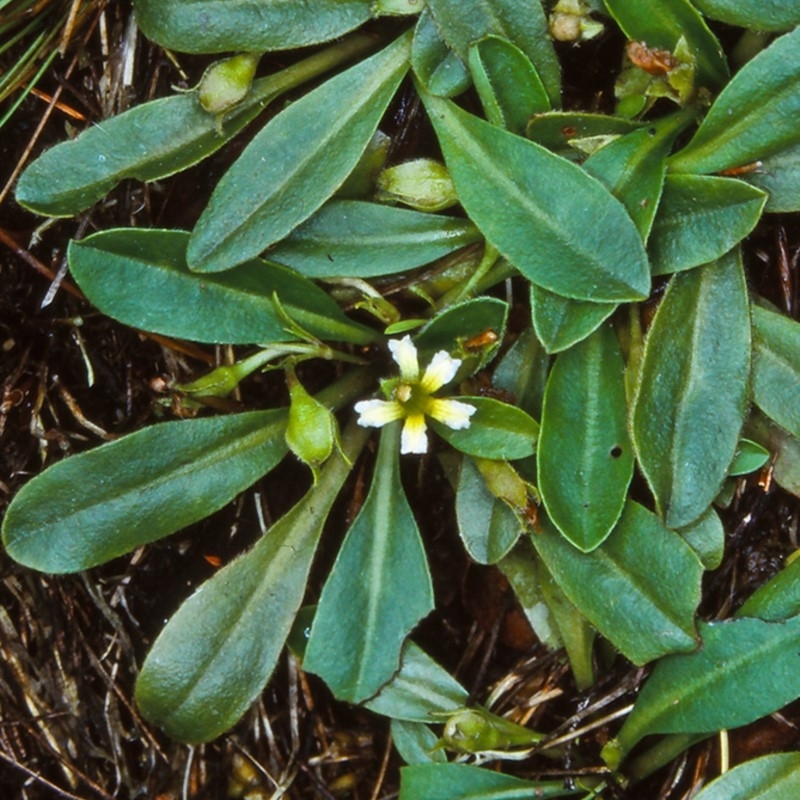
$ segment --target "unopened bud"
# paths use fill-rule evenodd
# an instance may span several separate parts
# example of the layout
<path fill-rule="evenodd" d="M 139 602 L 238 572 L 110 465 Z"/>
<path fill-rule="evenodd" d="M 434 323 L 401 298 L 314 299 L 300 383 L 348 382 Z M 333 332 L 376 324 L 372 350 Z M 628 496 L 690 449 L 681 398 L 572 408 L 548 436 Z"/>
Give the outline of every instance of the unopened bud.
<path fill-rule="evenodd" d="M 377 199 L 384 202 L 399 202 L 417 210 L 430 212 L 437 211 L 453 206 L 459 201 L 451 178 L 444 164 L 435 160 L 422 158 L 410 161 L 385 169 L 380 175 L 377 182 Z"/>
<path fill-rule="evenodd" d="M 245 53 L 218 61 L 209 66 L 204 73 L 198 86 L 198 99 L 204 110 L 213 114 L 222 114 L 243 100 L 249 91 L 253 80 L 260 55 Z"/>

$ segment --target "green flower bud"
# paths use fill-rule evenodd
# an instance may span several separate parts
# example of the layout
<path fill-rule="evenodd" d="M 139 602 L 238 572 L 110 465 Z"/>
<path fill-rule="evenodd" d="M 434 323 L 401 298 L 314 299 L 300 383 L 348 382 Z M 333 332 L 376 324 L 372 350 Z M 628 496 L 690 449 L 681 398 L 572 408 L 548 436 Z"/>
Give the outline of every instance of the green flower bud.
<path fill-rule="evenodd" d="M 543 735 L 479 708 L 462 708 L 450 715 L 446 722 L 440 744 L 446 748 L 465 753 L 475 753 L 506 750 L 516 747 L 529 747 L 541 740 Z"/>
<path fill-rule="evenodd" d="M 458 200 L 454 185 L 446 168 L 441 162 L 423 158 L 403 163 L 384 170 L 380 175 L 377 182 L 377 200 L 384 202 L 398 202 L 420 211 L 437 211 L 456 205 Z"/>
<path fill-rule="evenodd" d="M 290 397 L 289 416 L 285 439 L 290 450 L 311 469 L 316 483 L 320 467 L 330 456 L 337 441 L 337 424 L 333 413 L 309 394 L 298 380 L 292 370 L 288 370 L 287 375 Z"/>
<path fill-rule="evenodd" d="M 243 100 L 249 92 L 261 54 L 251 54 L 245 53 L 217 61 L 207 68 L 198 86 L 198 98 L 203 109 L 212 114 L 222 114 Z"/>

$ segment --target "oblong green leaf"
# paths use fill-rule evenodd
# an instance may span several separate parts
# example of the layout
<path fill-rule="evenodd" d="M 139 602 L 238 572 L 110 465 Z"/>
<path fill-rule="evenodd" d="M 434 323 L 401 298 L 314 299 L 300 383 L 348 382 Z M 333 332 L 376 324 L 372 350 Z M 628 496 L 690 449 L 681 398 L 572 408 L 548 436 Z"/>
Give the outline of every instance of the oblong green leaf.
<path fill-rule="evenodd" d="M 468 693 L 451 675 L 416 644 L 408 640 L 403 649 L 399 671 L 381 690 L 376 696 L 365 703 L 365 707 L 384 716 L 411 722 L 431 722 L 431 714 L 454 711 L 467 703 Z"/>
<path fill-rule="evenodd" d="M 584 552 L 590 552 L 608 537 L 621 514 L 632 475 L 634 458 L 627 431 L 627 408 L 624 379 L 624 363 L 617 339 L 612 326 L 604 325 L 583 341 L 558 356 L 551 371 L 545 392 L 537 454 L 538 487 L 550 519 L 570 542 Z"/>
<path fill-rule="evenodd" d="M 584 339 L 599 327 L 617 308 L 616 303 L 596 303 L 586 300 L 577 300 L 563 297 L 535 284 L 530 284 L 530 296 L 532 320 L 537 336 L 548 353 L 558 353 L 565 350 Z"/>
<path fill-rule="evenodd" d="M 625 117 L 612 116 L 582 112 L 564 112 L 555 111 L 534 115 L 527 125 L 526 136 L 544 147 L 557 152 L 574 154 L 575 150 L 570 144 L 571 140 L 599 136 L 619 136 L 635 130 L 643 125 L 644 123 Z"/>
<path fill-rule="evenodd" d="M 791 29 L 800 23 L 800 4 L 795 0 L 694 0 L 694 4 L 706 17 L 735 25 L 760 31 L 783 31 Z"/>
<path fill-rule="evenodd" d="M 770 459 L 770 452 L 759 444 L 748 439 L 740 439 L 734 459 L 730 466 L 729 471 L 729 476 L 736 476 L 745 475 L 756 471 L 762 468 Z"/>
<path fill-rule="evenodd" d="M 719 623 L 699 623 L 703 646 L 696 653 L 671 655 L 660 661 L 640 692 L 633 710 L 616 738 L 623 752 L 628 752 L 644 736 L 656 733 L 707 733 L 741 726 L 774 712 L 800 696 L 800 672 L 797 668 L 797 652 L 800 645 L 800 616 L 781 623 L 745 618 Z"/>
<path fill-rule="evenodd" d="M 327 203 L 285 239 L 268 250 L 270 260 L 287 265 L 309 277 L 318 278 L 341 277 L 368 277 L 398 273 L 424 265 L 483 238 L 475 226 L 462 219 L 360 201 L 334 201 Z"/>
<path fill-rule="evenodd" d="M 232 51 L 254 52 L 291 49 L 331 40 L 355 28 L 370 18 L 373 4 L 370 0 L 317 0 L 312 5 L 284 0 L 165 0 L 136 0 L 136 21 L 146 36 L 164 47 L 182 52 L 205 53 Z"/>
<path fill-rule="evenodd" d="M 765 211 L 775 213 L 782 213 L 800 211 L 800 143 L 792 146 L 766 157 L 754 165 L 756 168 L 741 175 L 742 179 L 768 193 Z"/>
<path fill-rule="evenodd" d="M 783 569 L 756 590 L 745 602 L 736 613 L 736 617 L 754 617 L 770 622 L 782 621 L 800 615 L 800 558 L 795 558 L 786 564 Z"/>
<path fill-rule="evenodd" d="M 490 493 L 484 479 L 471 458 L 464 458 L 462 462 L 456 494 L 456 512 L 460 536 L 467 552 L 474 561 L 485 564 L 494 564 L 504 557 L 514 545 L 521 534 L 522 528 L 520 521 L 507 504 Z"/>
<path fill-rule="evenodd" d="M 635 300 L 649 292 L 649 269 L 640 235 L 624 208 L 602 185 L 575 165 L 518 136 L 502 130 L 461 110 L 449 101 L 422 94 L 463 207 L 486 237 L 527 279 L 563 296 L 598 301 Z M 583 225 L 586 216 L 605 220 L 603 225 Z M 614 237 L 606 236 L 607 229 L 614 229 Z"/>
<path fill-rule="evenodd" d="M 297 273 L 282 266 L 263 261 L 252 261 L 222 275 L 199 275 L 189 271 L 185 257 L 189 234 L 181 231 L 141 229 L 112 229 L 69 244 L 68 258 L 72 274 L 90 301 L 106 314 L 126 324 L 165 335 L 212 343 L 246 343 L 290 341 L 295 338 L 276 309 L 274 297 L 278 298 L 285 312 L 309 332 L 324 339 L 366 343 L 376 337 L 370 329 L 349 320 L 325 292 Z"/>
<path fill-rule="evenodd" d="M 468 455 L 497 460 L 515 460 L 528 457 L 535 452 L 539 428 L 537 422 L 519 408 L 491 398 L 483 397 L 461 397 L 455 398 L 476 408 L 469 427 L 461 430 L 454 430 L 434 420 L 430 420 L 431 426 L 436 433 L 453 447 Z"/>
<path fill-rule="evenodd" d="M 204 272 L 222 271 L 247 260 L 284 237 L 305 220 L 331 196 L 357 164 L 408 66 L 410 38 L 404 35 L 380 52 L 330 79 L 283 110 L 263 128 L 219 182 L 190 239 L 187 257 L 192 268 Z"/>
<path fill-rule="evenodd" d="M 53 465 L 22 488 L 10 505 L 3 521 L 3 540 L 8 554 L 22 564 L 46 572 L 73 572 L 97 565 L 181 529 L 221 508 L 276 465 L 287 451 L 283 436 L 287 421 L 286 408 L 219 417 L 169 422 L 155 425 Z"/>
<path fill-rule="evenodd" d="M 800 45 L 800 28 L 778 38 L 767 48 L 742 67 L 716 99 L 692 140 L 669 160 L 669 169 L 678 172 L 709 173 L 744 166 L 797 144 L 800 140 L 796 121 L 800 108 L 800 62 L 796 56 Z"/>
<path fill-rule="evenodd" d="M 709 784 L 695 796 L 695 800 L 786 800 L 800 795 L 800 753 L 777 753 L 750 760 L 733 768 Z"/>
<path fill-rule="evenodd" d="M 631 429 L 638 461 L 655 496 L 657 508 L 669 527 L 688 526 L 703 513 L 719 491 L 735 453 L 744 417 L 750 364 L 750 315 L 746 284 L 738 249 L 712 263 L 674 276 L 648 333 L 632 415 Z"/>
<path fill-rule="evenodd" d="M 697 646 L 694 631 L 694 613 L 700 599 L 701 564 L 691 548 L 679 537 L 665 528 L 654 515 L 638 504 L 628 501 L 616 529 L 602 545 L 590 553 L 582 553 L 564 539 L 546 517 L 542 521 L 543 533 L 531 537 L 535 548 L 565 595 L 614 646 L 635 664 L 642 664 L 672 652 L 692 650 Z"/>
<path fill-rule="evenodd" d="M 712 570 L 717 568 L 723 560 L 725 543 L 725 534 L 722 521 L 713 507 L 708 510 L 692 524 L 677 531 L 695 552 L 706 570 Z"/>
<path fill-rule="evenodd" d="M 16 201 L 34 212 L 51 216 L 69 216 L 89 207 L 125 178 L 152 181 L 166 177 L 196 164 L 220 148 L 259 114 L 267 104 L 286 91 L 364 50 L 371 45 L 368 39 L 359 37 L 311 57 L 273 75 L 255 81 L 245 99 L 223 117 L 205 112 L 194 93 L 186 93 L 146 103 L 88 128 L 75 139 L 54 146 L 30 164 L 21 175 L 16 188 Z"/>
<path fill-rule="evenodd" d="M 692 54 L 697 60 L 697 70 L 701 85 L 718 89 L 728 78 L 728 68 L 722 48 L 697 11 L 688 0 L 603 0 L 606 8 L 629 39 L 646 42 L 649 47 L 674 51 L 679 39 L 684 38 Z"/>
<path fill-rule="evenodd" d="M 753 321 L 753 367 L 752 376 L 753 398 L 758 406 L 772 419 L 796 437 L 800 437 L 800 323 L 785 316 L 754 304 L 752 311 Z"/>
<path fill-rule="evenodd" d="M 272 672 L 302 601 L 310 567 L 328 512 L 350 468 L 350 462 L 337 452 L 325 465 L 316 486 L 270 528 L 252 549 L 225 566 L 186 600 L 154 642 L 136 682 L 135 697 L 143 716 L 174 738 L 187 743 L 207 742 L 223 733 L 238 720 L 263 689 Z M 355 430 L 349 439 L 348 458 L 355 458 L 367 435 Z"/>
<path fill-rule="evenodd" d="M 349 529 L 321 595 L 303 661 L 303 669 L 321 676 L 338 698 L 357 704 L 374 695 L 398 671 L 403 642 L 413 628 L 433 607 L 433 590 L 426 557 L 417 526 L 400 481 L 399 460 L 400 425 L 394 424 L 382 430 L 372 486 L 357 517 Z"/>
<path fill-rule="evenodd" d="M 664 190 L 647 247 L 653 274 L 658 275 L 686 270 L 714 260 L 720 257 L 751 232 L 759 220 L 767 198 L 765 194 L 744 182 L 733 178 L 698 175 L 667 175 Z"/>
<path fill-rule="evenodd" d="M 547 18 L 541 6 L 520 0 L 482 0 L 478 3 L 465 4 L 459 0 L 428 0 L 426 4 L 438 27 L 441 36 L 464 63 L 468 63 L 468 51 L 472 44 L 490 35 L 495 35 L 513 43 L 527 56 L 537 71 L 553 105 L 560 105 L 561 80 L 559 63 L 548 31 Z"/>
<path fill-rule="evenodd" d="M 416 722 L 409 722 L 393 718 L 390 723 L 390 731 L 393 746 L 406 764 L 435 763 L 447 763 L 447 757 L 443 749 L 437 748 L 439 738 L 427 724 Z"/>
<path fill-rule="evenodd" d="M 550 100 L 535 68 L 528 57 L 515 44 L 496 36 L 488 36 L 470 47 L 468 61 L 474 83 L 489 121 L 514 133 L 524 134 L 528 121 L 533 114 L 550 110 Z"/>

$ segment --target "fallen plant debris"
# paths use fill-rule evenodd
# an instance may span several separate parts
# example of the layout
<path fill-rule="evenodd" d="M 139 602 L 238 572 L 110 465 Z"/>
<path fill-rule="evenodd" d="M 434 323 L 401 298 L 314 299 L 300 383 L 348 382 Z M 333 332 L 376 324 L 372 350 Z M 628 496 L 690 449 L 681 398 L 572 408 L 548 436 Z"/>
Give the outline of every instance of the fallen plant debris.
<path fill-rule="evenodd" d="M 473 8 L 448 0 L 229 3 L 140 0 L 135 3 L 71 3 L 64 25 L 81 18 L 88 63 L 52 61 L 38 91 L 70 92 L 89 125 L 68 137 L 34 96 L 21 102 L 10 122 L 33 135 L 4 142 L 15 198 L 4 202 L 2 320 L 3 543 L 0 618 L 0 786 L 21 797 L 358 797 L 424 800 L 465 797 L 700 798 L 789 796 L 800 783 L 797 726 L 798 560 L 800 397 L 798 106 L 800 102 L 800 3 L 776 11 L 748 0 L 493 1 Z"/>

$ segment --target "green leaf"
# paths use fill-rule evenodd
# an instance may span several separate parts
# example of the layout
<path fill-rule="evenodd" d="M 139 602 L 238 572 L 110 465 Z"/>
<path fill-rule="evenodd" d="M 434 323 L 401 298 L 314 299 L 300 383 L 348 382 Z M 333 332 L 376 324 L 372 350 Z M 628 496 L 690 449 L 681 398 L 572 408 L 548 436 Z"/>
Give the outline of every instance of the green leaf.
<path fill-rule="evenodd" d="M 533 782 L 490 770 L 463 764 L 450 763 L 446 764 L 416 764 L 401 768 L 401 783 L 399 800 L 495 800 L 529 800 L 533 798 L 554 798 L 574 795 L 583 791 L 578 789 L 565 789 L 563 781 Z"/>
<path fill-rule="evenodd" d="M 433 607 L 433 591 L 425 553 L 415 521 L 400 481 L 399 462 L 400 424 L 393 424 L 382 431 L 373 482 L 365 502 L 346 536 L 331 572 L 323 588 L 303 662 L 304 669 L 321 676 L 338 698 L 357 704 L 374 695 L 398 670 L 403 642 L 412 629 Z"/>
<path fill-rule="evenodd" d="M 505 353 L 495 368 L 493 375 L 493 383 L 496 388 L 510 392 L 513 396 L 517 405 L 535 419 L 540 419 L 542 402 L 549 367 L 550 359 L 537 339 L 532 327 L 528 327 Z"/>
<path fill-rule="evenodd" d="M 795 554 L 790 559 L 783 569 L 756 590 L 745 602 L 736 613 L 736 617 L 754 617 L 769 622 L 780 622 L 796 616 L 800 614 L 800 558 Z"/>
<path fill-rule="evenodd" d="M 622 512 L 633 471 L 633 450 L 627 434 L 627 409 L 624 380 L 625 366 L 615 333 L 611 325 L 604 325 L 583 341 L 558 356 L 550 373 L 544 398 L 537 457 L 537 484 L 549 517 L 569 541 L 585 553 L 593 550 L 608 537 Z"/>
<path fill-rule="evenodd" d="M 367 277 L 399 273 L 424 265 L 483 238 L 473 224 L 461 219 L 360 201 L 334 201 L 327 203 L 283 240 L 268 250 L 269 259 L 296 269 L 308 277 L 319 278 L 342 277 Z"/>
<path fill-rule="evenodd" d="M 638 461 L 655 496 L 657 508 L 669 527 L 684 527 L 698 518 L 713 500 L 722 485 L 737 446 L 745 412 L 750 364 L 750 311 L 739 250 L 734 250 L 712 263 L 674 276 L 660 305 L 647 336 L 632 415 L 631 430 Z"/>
<path fill-rule="evenodd" d="M 735 476 L 745 475 L 756 471 L 763 467 L 769 460 L 770 454 L 768 450 L 755 442 L 744 438 L 740 439 L 734 459 L 730 466 L 728 475 Z"/>
<path fill-rule="evenodd" d="M 733 178 L 696 175 L 667 175 L 663 193 L 648 244 L 648 250 L 653 274 L 657 275 L 682 271 L 710 262 L 720 257 L 751 232 L 759 220 L 767 198 L 765 194 L 744 182 Z"/>
<path fill-rule="evenodd" d="M 361 25 L 372 16 L 372 0 L 316 0 L 312 5 L 281 0 L 206 0 L 136 0 L 136 22 L 146 36 L 166 48 L 188 53 L 207 53 L 231 51 L 257 51 L 293 49 L 334 39 Z"/>
<path fill-rule="evenodd" d="M 463 361 L 453 381 L 458 382 L 471 375 L 490 361 L 499 348 L 505 335 L 509 305 L 499 299 L 490 297 L 479 297 L 450 306 L 440 312 L 420 330 L 414 338 L 422 362 L 428 361 L 437 350 L 446 350 Z M 493 336 L 486 345 L 473 348 L 468 346 L 469 341 L 490 332 Z"/>
<path fill-rule="evenodd" d="M 393 745 L 404 762 L 408 764 L 437 763 L 447 763 L 447 757 L 443 749 L 437 749 L 439 738 L 428 725 L 423 723 L 392 719 L 390 725 L 390 731 Z"/>
<path fill-rule="evenodd" d="M 135 697 L 144 717 L 177 740 L 189 743 L 210 741 L 226 731 L 240 718 L 267 684 L 300 607 L 315 550 L 331 505 L 350 470 L 350 462 L 337 452 L 323 468 L 318 484 L 270 528 L 267 534 L 248 552 L 226 565 L 184 602 L 153 644 L 136 682 Z M 347 459 L 354 459 L 369 434 L 355 429 L 347 441 Z"/>
<path fill-rule="evenodd" d="M 694 653 L 668 656 L 659 661 L 639 694 L 633 710 L 616 739 L 625 754 L 646 735 L 658 733 L 707 733 L 741 726 L 772 713 L 800 696 L 800 671 L 797 666 L 800 643 L 800 616 L 783 623 L 770 623 L 755 619 L 740 619 L 719 623 L 699 623 L 703 647 Z"/>
<path fill-rule="evenodd" d="M 365 703 L 365 707 L 382 715 L 411 722 L 430 722 L 432 714 L 453 711 L 465 705 L 469 694 L 448 672 L 411 641 L 407 641 L 403 649 L 399 671 L 381 690 L 376 696 Z"/>
<path fill-rule="evenodd" d="M 455 96 L 465 91 L 470 86 L 470 75 L 465 65 L 442 38 L 429 9 L 425 7 L 420 15 L 414 33 L 411 60 L 412 68 L 416 77 L 425 87 L 427 91 L 438 96 L 447 97 Z"/>
<path fill-rule="evenodd" d="M 780 426 L 774 423 L 755 407 L 748 416 L 745 427 L 744 433 L 768 448 L 774 457 L 773 468 L 773 476 L 779 485 L 796 496 L 800 497 L 800 438 L 793 436 Z"/>
<path fill-rule="evenodd" d="M 695 800 L 780 800 L 800 796 L 800 753 L 777 753 L 750 760 L 733 768 L 709 784 L 695 796 Z"/>
<path fill-rule="evenodd" d="M 612 644 L 630 660 L 640 665 L 669 653 L 694 649 L 697 645 L 694 634 L 694 613 L 700 599 L 701 564 L 694 553 L 682 539 L 662 526 L 658 519 L 643 507 L 629 500 L 616 528 L 602 545 L 590 553 L 582 553 L 565 540 L 545 517 L 542 521 L 543 533 L 531 537 L 536 550 L 566 596 Z"/>
<path fill-rule="evenodd" d="M 526 134 L 528 138 L 553 151 L 575 155 L 576 150 L 569 143 L 574 140 L 600 136 L 618 136 L 631 132 L 645 124 L 625 117 L 619 117 L 583 112 L 554 112 L 535 114 L 528 124 Z"/>
<path fill-rule="evenodd" d="M 742 179 L 768 193 L 768 197 L 764 210 L 773 213 L 782 213 L 800 211 L 800 144 L 796 144 L 766 157 L 755 165 L 756 168 L 741 175 Z"/>
<path fill-rule="evenodd" d="M 629 40 L 644 41 L 650 47 L 673 51 L 681 38 L 685 39 L 691 53 L 697 60 L 697 68 L 700 85 L 718 89 L 725 83 L 728 77 L 728 68 L 722 48 L 701 17 L 688 0 L 603 0 L 606 7 Z"/>
<path fill-rule="evenodd" d="M 649 269 L 640 236 L 623 206 L 598 182 L 575 165 L 537 145 L 468 114 L 450 102 L 422 94 L 463 207 L 491 243 L 529 280 L 566 297 L 599 301 L 636 300 L 649 292 Z M 584 224 L 587 219 L 603 219 L 603 224 Z M 614 230 L 614 237 L 606 236 L 607 230 Z"/>
<path fill-rule="evenodd" d="M 707 17 L 734 25 L 761 31 L 781 31 L 788 30 L 800 24 L 800 5 L 794 0 L 694 0 L 694 5 Z"/>
<path fill-rule="evenodd" d="M 617 308 L 616 303 L 596 303 L 586 300 L 576 300 L 558 295 L 535 284 L 530 284 L 530 295 L 532 320 L 537 336 L 548 353 L 557 353 L 566 350 L 587 337 L 601 325 Z"/>
<path fill-rule="evenodd" d="M 489 36 L 470 46 L 468 60 L 472 77 L 488 119 L 491 123 L 517 134 L 524 134 L 528 121 L 533 114 L 550 110 L 550 102 L 546 90 L 529 58 L 517 47 L 507 40 L 494 36 Z"/>
<path fill-rule="evenodd" d="M 408 67 L 410 39 L 406 34 L 378 53 L 330 79 L 283 110 L 261 130 L 219 182 L 190 239 L 187 259 L 194 270 L 205 272 L 221 271 L 248 260 L 284 237 L 305 220 L 331 196 L 354 168 L 370 141 L 385 110 Z"/>
<path fill-rule="evenodd" d="M 528 457 L 535 452 L 539 428 L 538 424 L 522 410 L 514 406 L 486 397 L 460 397 L 455 399 L 475 407 L 477 411 L 471 418 L 471 424 L 467 429 L 454 430 L 434 420 L 429 420 L 433 430 L 451 446 L 469 455 L 496 460 L 515 460 Z"/>
<path fill-rule="evenodd" d="M 444 97 L 451 97 L 463 93 L 470 85 L 470 75 L 465 64 L 453 51 L 443 39 L 429 10 L 426 6 L 420 15 L 414 32 L 411 61 L 414 74 L 430 93 Z"/>
<path fill-rule="evenodd" d="M 800 28 L 780 37 L 745 65 L 734 77 L 716 99 L 692 140 L 669 160 L 669 168 L 677 172 L 708 173 L 745 166 L 797 144 L 800 140 L 796 119 L 800 109 L 800 62 L 796 56 L 800 45 Z"/>
<path fill-rule="evenodd" d="M 637 226 L 643 241 L 647 240 L 661 196 L 666 172 L 666 159 L 676 136 L 693 120 L 694 111 L 674 114 L 623 135 L 600 148 L 584 162 L 583 167 L 588 173 L 602 182 L 616 198 L 621 201 Z"/>
<path fill-rule="evenodd" d="M 753 366 L 752 377 L 753 397 L 757 405 L 772 419 L 796 437 L 800 437 L 800 323 L 776 312 L 754 305 L 752 310 L 753 324 Z"/>
<path fill-rule="evenodd" d="M 677 531 L 685 541 L 695 552 L 706 570 L 714 570 L 721 564 L 724 555 L 725 539 L 725 534 L 722 522 L 716 511 L 712 508 L 708 508 L 706 512 L 693 523 Z"/>
<path fill-rule="evenodd" d="M 68 258 L 72 274 L 90 301 L 103 312 L 128 325 L 165 335 L 212 343 L 245 343 L 290 341 L 296 338 L 286 326 L 274 303 L 275 296 L 292 319 L 311 333 L 325 339 L 364 344 L 374 340 L 375 334 L 369 328 L 349 320 L 325 292 L 292 270 L 264 261 L 251 261 L 221 275 L 198 275 L 189 271 L 185 258 L 189 233 L 167 230 L 117 229 L 102 232 L 69 244 Z"/>
<path fill-rule="evenodd" d="M 222 507 L 276 465 L 285 455 L 284 431 L 287 419 L 286 408 L 219 417 L 161 423 L 55 464 L 21 488 L 8 509 L 3 522 L 3 540 L 8 554 L 21 564 L 46 572 L 74 572 L 100 564 L 202 519 Z"/>
<path fill-rule="evenodd" d="M 548 30 L 547 18 L 541 5 L 523 0 L 482 0 L 468 4 L 455 0 L 427 0 L 426 4 L 435 20 L 441 36 L 464 63 L 468 63 L 468 53 L 470 45 L 492 34 L 516 45 L 529 59 L 540 77 L 553 105 L 560 105 L 561 80 L 559 63 Z"/>
<path fill-rule="evenodd" d="M 359 37 L 315 55 L 275 74 L 255 81 L 245 99 L 224 116 L 210 114 L 201 107 L 195 93 L 186 93 L 146 103 L 88 128 L 73 140 L 61 143 L 48 150 L 25 169 L 16 186 L 16 201 L 34 212 L 51 216 L 69 216 L 91 206 L 125 178 L 152 181 L 163 178 L 188 168 L 214 153 L 256 117 L 266 106 L 283 93 L 366 49 L 371 43 L 369 39 Z"/>
<path fill-rule="evenodd" d="M 462 462 L 456 494 L 456 511 L 460 536 L 468 553 L 473 560 L 485 564 L 494 564 L 504 557 L 514 545 L 521 534 L 522 528 L 520 521 L 508 505 L 490 492 L 482 475 L 471 458 L 466 457 Z"/>

